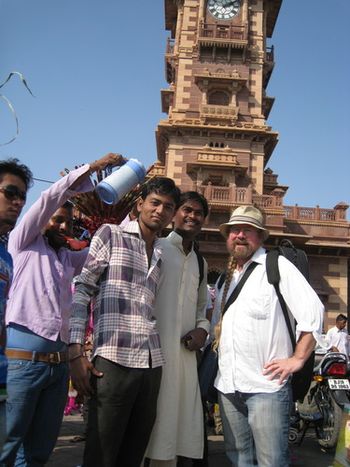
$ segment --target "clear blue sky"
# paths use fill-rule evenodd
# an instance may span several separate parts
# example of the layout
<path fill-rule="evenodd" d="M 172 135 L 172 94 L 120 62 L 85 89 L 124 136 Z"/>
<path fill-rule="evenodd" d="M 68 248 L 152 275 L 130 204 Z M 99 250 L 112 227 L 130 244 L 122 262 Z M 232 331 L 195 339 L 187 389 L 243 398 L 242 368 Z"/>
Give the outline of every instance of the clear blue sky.
<path fill-rule="evenodd" d="M 13 70 L 23 73 L 36 98 L 32 97 L 16 77 L 0 90 L 13 103 L 19 120 L 20 134 L 16 141 L 0 148 L 0 158 L 14 156 L 29 165 L 36 178 L 56 180 L 61 169 L 94 160 L 109 151 L 120 152 L 127 157 L 137 157 L 147 165 L 157 159 L 154 132 L 159 119 L 166 117 L 161 113 L 160 89 L 167 86 L 164 76 L 164 53 L 167 33 L 164 29 L 164 13 L 163 0 L 137 0 L 133 2 L 113 0 L 0 0 L 0 38 L 2 46 L 0 56 L 0 83 Z M 268 165 L 279 175 L 279 183 L 290 186 L 284 203 L 331 208 L 340 201 L 349 202 L 350 71 L 349 52 L 349 36 L 350 0 L 284 0 L 270 46 L 274 43 L 276 64 L 267 92 L 276 98 L 268 123 L 280 133 L 280 140 Z M 11 138 L 15 130 L 14 122 L 4 103 L 0 100 L 0 144 Z M 29 206 L 48 185 L 37 181 L 28 196 Z"/>

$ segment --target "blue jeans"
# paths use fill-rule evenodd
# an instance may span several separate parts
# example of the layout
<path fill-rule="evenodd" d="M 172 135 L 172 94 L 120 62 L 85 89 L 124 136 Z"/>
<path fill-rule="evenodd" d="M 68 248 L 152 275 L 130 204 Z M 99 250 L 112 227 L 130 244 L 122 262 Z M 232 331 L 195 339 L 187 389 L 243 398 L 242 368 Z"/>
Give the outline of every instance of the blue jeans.
<path fill-rule="evenodd" d="M 252 467 L 256 459 L 260 467 L 287 467 L 289 463 L 288 440 L 290 411 L 292 398 L 290 385 L 288 384 L 275 393 L 243 393 L 237 392 L 230 394 L 219 393 L 219 402 L 223 426 L 226 454 L 235 467 Z"/>
<path fill-rule="evenodd" d="M 4 401 L 0 401 L 0 454 L 1 452 L 5 441 L 6 435 L 6 402 Z"/>
<path fill-rule="evenodd" d="M 53 364 L 25 360 L 9 359 L 8 364 L 8 378 L 7 382 L 8 398 L 6 403 L 7 415 L 7 438 L 0 459 L 0 465 L 11 465 L 14 461 L 16 467 L 23 466 L 40 467 L 46 464 L 54 447 L 59 433 L 68 391 L 68 377 L 69 373 L 67 363 Z"/>

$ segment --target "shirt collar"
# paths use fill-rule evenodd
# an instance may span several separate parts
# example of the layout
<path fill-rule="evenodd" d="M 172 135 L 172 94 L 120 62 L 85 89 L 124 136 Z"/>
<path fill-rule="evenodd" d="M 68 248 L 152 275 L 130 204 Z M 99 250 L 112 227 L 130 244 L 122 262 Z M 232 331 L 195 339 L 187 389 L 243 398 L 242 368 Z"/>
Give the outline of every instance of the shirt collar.
<path fill-rule="evenodd" d="M 123 232 L 129 233 L 138 237 L 140 240 L 144 241 L 142 237 L 140 228 L 139 224 L 137 220 L 136 220 L 128 222 L 125 226 L 122 227 Z M 157 261 L 160 256 L 162 252 L 162 249 L 160 243 L 160 239 L 157 237 L 154 242 L 153 249 L 154 247 L 154 255 Z"/>
<path fill-rule="evenodd" d="M 136 219 L 125 224 L 122 228 L 123 231 L 127 233 L 130 233 L 136 235 L 141 239 L 142 239 L 142 237 L 138 221 Z"/>
<path fill-rule="evenodd" d="M 184 252 L 183 245 L 183 239 L 181 235 L 174 231 L 173 231 L 168 235 L 167 239 L 175 246 L 180 249 Z M 193 250 L 194 242 L 192 242 L 191 253 Z"/>
<path fill-rule="evenodd" d="M 266 251 L 263 247 L 259 247 L 258 249 L 253 255 L 250 261 L 251 262 L 255 262 L 260 264 L 264 264 L 266 261 Z"/>
<path fill-rule="evenodd" d="M 265 264 L 266 260 L 266 252 L 263 247 L 259 247 L 255 252 L 251 258 L 244 264 L 242 269 L 238 271 L 236 268 L 235 273 L 236 274 L 240 276 L 245 272 L 250 264 L 254 262 L 260 264 Z"/>

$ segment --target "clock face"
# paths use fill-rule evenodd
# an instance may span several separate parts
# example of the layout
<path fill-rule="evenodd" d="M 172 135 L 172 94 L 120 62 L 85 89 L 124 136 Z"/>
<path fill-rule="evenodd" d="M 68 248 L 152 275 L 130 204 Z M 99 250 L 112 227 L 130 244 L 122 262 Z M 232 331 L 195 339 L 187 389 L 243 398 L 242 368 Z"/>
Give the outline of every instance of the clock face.
<path fill-rule="evenodd" d="M 211 14 L 213 16 L 217 19 L 224 20 L 230 20 L 238 14 L 241 2 L 241 0 L 208 0 L 207 6 L 208 10 Z"/>

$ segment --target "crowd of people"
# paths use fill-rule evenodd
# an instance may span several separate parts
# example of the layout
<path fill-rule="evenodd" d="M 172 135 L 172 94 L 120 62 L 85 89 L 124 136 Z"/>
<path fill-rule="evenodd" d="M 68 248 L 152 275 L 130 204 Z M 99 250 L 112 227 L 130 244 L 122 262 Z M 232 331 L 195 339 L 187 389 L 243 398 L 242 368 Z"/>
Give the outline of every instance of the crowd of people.
<path fill-rule="evenodd" d="M 216 286 L 214 308 L 207 287 L 207 263 L 199 251 L 196 240 L 208 214 L 208 203 L 202 195 L 193 191 L 182 193 L 170 178 L 155 177 L 145 184 L 131 216 L 120 225 L 103 224 L 93 236 L 89 247 L 76 252 L 68 248 L 67 238 L 72 232 L 73 210 L 69 199 L 78 193 L 94 190 L 89 175 L 110 165 L 120 165 L 124 159 L 118 154 L 111 154 L 71 171 L 47 189 L 16 224 L 32 182 L 31 171 L 17 160 L 0 161 L 0 322 L 1 328 L 0 379 L 0 466 L 45 466 L 57 440 L 68 395 L 69 380 L 87 405 L 87 425 L 83 467 L 170 467 L 182 465 L 183 459 L 191 459 L 194 465 L 208 466 L 203 400 L 198 381 L 198 354 L 207 345 L 212 345 L 218 356 L 218 370 L 215 382 L 223 425 L 226 454 L 234 466 L 284 467 L 289 465 L 288 450 L 289 415 L 292 403 L 290 376 L 302 368 L 322 334 L 323 306 L 304 276 L 285 257 L 279 257 L 280 288 L 291 315 L 296 321 L 297 344 L 293 350 L 275 288 L 267 280 L 264 242 L 269 236 L 262 212 L 254 206 L 241 206 L 235 209 L 226 223 L 218 226 L 226 242 L 228 263 L 224 284 Z M 90 322 L 93 329 L 91 356 L 85 352 L 86 331 Z M 166 238 L 159 235 L 172 223 L 173 228 Z"/>

